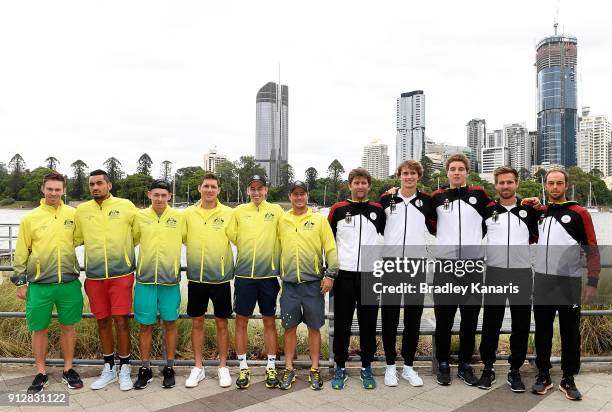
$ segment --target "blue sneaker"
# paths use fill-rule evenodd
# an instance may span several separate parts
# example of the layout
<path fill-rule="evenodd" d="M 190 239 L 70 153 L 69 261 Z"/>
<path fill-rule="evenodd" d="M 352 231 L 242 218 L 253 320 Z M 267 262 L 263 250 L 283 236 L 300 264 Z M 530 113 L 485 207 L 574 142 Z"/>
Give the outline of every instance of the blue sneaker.
<path fill-rule="evenodd" d="M 340 389 L 344 389 L 345 383 L 348 379 L 345 368 L 337 367 L 336 366 L 334 376 L 331 382 L 332 388 L 340 390 Z"/>
<path fill-rule="evenodd" d="M 372 389 L 376 388 L 376 382 L 373 375 L 371 367 L 368 367 L 363 369 L 362 368 L 360 376 L 364 389 Z"/>

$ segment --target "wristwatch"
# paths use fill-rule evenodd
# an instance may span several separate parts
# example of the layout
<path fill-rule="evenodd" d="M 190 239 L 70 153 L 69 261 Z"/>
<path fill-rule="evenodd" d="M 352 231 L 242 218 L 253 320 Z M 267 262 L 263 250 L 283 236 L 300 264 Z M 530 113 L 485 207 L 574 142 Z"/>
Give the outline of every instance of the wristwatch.
<path fill-rule="evenodd" d="M 11 282 L 16 286 L 22 286 L 27 285 L 27 277 L 24 275 L 14 275 L 10 277 Z"/>

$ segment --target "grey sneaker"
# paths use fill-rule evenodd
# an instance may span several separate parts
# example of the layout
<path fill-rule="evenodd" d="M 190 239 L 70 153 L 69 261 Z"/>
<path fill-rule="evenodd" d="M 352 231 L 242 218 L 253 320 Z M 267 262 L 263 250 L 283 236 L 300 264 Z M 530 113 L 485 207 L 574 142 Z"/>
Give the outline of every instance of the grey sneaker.
<path fill-rule="evenodd" d="M 295 369 L 284 369 L 282 373 L 281 378 L 278 383 L 278 386 L 280 389 L 287 390 L 291 388 L 293 382 L 295 382 L 296 378 L 296 374 Z"/>
<path fill-rule="evenodd" d="M 111 369 L 111 364 L 105 363 L 100 376 L 97 380 L 92 383 L 90 387 L 94 390 L 98 390 L 104 388 L 109 384 L 117 381 L 118 377 L 117 372 L 117 366 L 113 366 Z"/>

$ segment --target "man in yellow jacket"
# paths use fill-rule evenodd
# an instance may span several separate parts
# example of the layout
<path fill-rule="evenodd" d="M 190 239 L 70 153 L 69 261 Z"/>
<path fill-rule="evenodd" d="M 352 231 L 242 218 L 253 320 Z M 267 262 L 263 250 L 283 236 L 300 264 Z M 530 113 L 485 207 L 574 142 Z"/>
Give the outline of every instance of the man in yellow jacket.
<path fill-rule="evenodd" d="M 112 185 L 107 173 L 102 170 L 96 170 L 90 173 L 89 182 L 89 189 L 93 199 L 78 206 L 75 215 L 75 245 L 84 244 L 86 278 L 84 287 L 87 294 L 92 312 L 97 320 L 104 359 L 104 365 L 100 378 L 91 384 L 91 389 L 101 389 L 118 379 L 121 390 L 130 390 L 133 386 L 130 376 L 130 340 L 128 317 L 132 308 L 132 290 L 134 278 L 133 274 L 135 257 L 132 230 L 134 218 L 138 210 L 129 200 L 112 196 L 110 192 Z M 119 347 L 120 371 L 116 372 L 114 354 L 113 320 L 116 326 Z"/>
<path fill-rule="evenodd" d="M 153 378 L 150 362 L 153 326 L 157 321 L 158 312 L 163 323 L 165 334 L 166 365 L 162 372 L 163 378 L 162 387 L 170 388 L 175 386 L 174 358 L 175 358 L 177 333 L 176 322 L 179 316 L 181 297 L 180 284 L 180 268 L 182 247 L 186 234 L 186 228 L 183 214 L 167 205 L 172 195 L 168 182 L 154 179 L 147 194 L 152 206 L 137 213 L 133 226 L 134 240 L 139 246 L 138 261 L 135 279 L 134 294 L 134 319 L 140 323 L 139 344 L 142 365 L 133 389 L 144 389 Z"/>
<path fill-rule="evenodd" d="M 48 329 L 51 319 L 53 307 L 56 307 L 61 329 L 60 342 L 64 363 L 62 381 L 72 389 L 83 388 L 83 383 L 77 372 L 72 369 L 72 363 L 76 338 L 74 326 L 82 317 L 83 299 L 79 277 L 80 271 L 74 248 L 74 208 L 64 204 L 61 199 L 65 189 L 65 179 L 61 174 L 54 172 L 44 176 L 41 188 L 44 197 L 40 202 L 40 206 L 25 215 L 20 224 L 14 260 L 14 274 L 10 279 L 17 287 L 17 298 L 26 300 L 26 320 L 29 328 L 32 332 L 32 346 L 37 370 L 37 374 L 27 392 L 33 394 L 41 392 L 49 383 L 45 368 L 45 362 L 48 346 Z"/>
<path fill-rule="evenodd" d="M 312 364 L 309 374 L 310 387 L 314 390 L 320 390 L 323 385 L 319 369 L 319 361 L 321 340 L 320 329 L 325 323 L 325 294 L 331 290 L 338 271 L 338 263 L 335 239 L 327 219 L 319 213 L 314 213 L 308 206 L 308 188 L 304 182 L 297 181 L 292 184 L 289 196 L 292 208 L 281 217 L 278 230 L 281 247 L 281 265 L 282 289 L 280 301 L 282 324 L 285 330 L 284 334 L 285 360 L 286 367 L 279 380 L 279 388 L 290 389 L 297 373 L 293 367 L 293 360 L 296 348 L 296 328 L 302 321 L 308 326 L 309 352 Z M 326 268 L 322 265 L 326 261 Z"/>
<path fill-rule="evenodd" d="M 271 389 L 279 385 L 275 366 L 277 343 L 277 334 L 275 320 L 277 298 L 280 287 L 278 281 L 279 247 L 277 235 L 277 224 L 283 212 L 281 206 L 266 202 L 267 190 L 265 176 L 255 175 L 249 179 L 247 192 L 251 199 L 249 203 L 240 205 L 235 208 L 230 229 L 230 238 L 238 250 L 235 272 L 234 293 L 235 293 L 234 310 L 236 314 L 236 350 L 240 366 L 239 376 L 236 382 L 237 388 L 246 389 L 250 383 L 250 372 L 246 359 L 248 321 L 257 303 L 263 319 L 265 347 L 267 351 L 266 386 Z"/>
<path fill-rule="evenodd" d="M 185 383 L 185 387 L 195 387 L 205 376 L 202 353 L 204 338 L 204 316 L 208 308 L 209 301 L 212 301 L 216 325 L 217 349 L 219 356 L 218 380 L 221 387 L 229 387 L 232 382 L 227 364 L 229 336 L 228 329 L 228 318 L 232 316 L 231 287 L 230 283 L 234 276 L 234 259 L 228 232 L 233 213 L 233 209 L 220 203 L 218 197 L 220 190 L 218 178 L 211 172 L 202 177 L 198 190 L 202 199 L 196 204 L 187 208 L 184 213 L 187 227 L 187 264 L 188 294 L 187 313 L 192 319 L 192 344 L 195 361 L 195 365 Z"/>

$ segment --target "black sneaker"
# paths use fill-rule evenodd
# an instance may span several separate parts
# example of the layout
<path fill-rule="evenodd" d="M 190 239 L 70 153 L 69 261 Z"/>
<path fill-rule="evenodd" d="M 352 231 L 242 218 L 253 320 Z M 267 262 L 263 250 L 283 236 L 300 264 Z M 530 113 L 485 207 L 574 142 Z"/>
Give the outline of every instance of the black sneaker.
<path fill-rule="evenodd" d="M 457 376 L 459 378 L 468 386 L 474 386 L 479 382 L 478 378 L 474 375 L 472 367 L 468 364 L 464 363 L 465 364 L 460 364 L 458 369 Z"/>
<path fill-rule="evenodd" d="M 441 362 L 439 365 L 439 370 L 436 379 L 438 384 L 445 386 L 449 385 L 451 384 L 450 367 L 447 362 Z"/>
<path fill-rule="evenodd" d="M 75 370 L 71 368 L 67 371 L 64 371 L 62 377 L 62 382 L 66 384 L 67 384 L 68 388 L 71 389 L 79 389 L 83 387 L 83 383 L 79 375 Z"/>
<path fill-rule="evenodd" d="M 553 386 L 549 372 L 539 372 L 537 376 L 536 375 L 536 380 L 532 387 L 532 392 L 538 394 L 542 395 L 546 394 L 549 389 L 553 387 Z"/>
<path fill-rule="evenodd" d="M 573 376 L 567 376 L 569 377 L 564 377 L 561 381 L 559 385 L 559 389 L 564 393 L 567 399 L 572 400 L 581 400 L 582 396 L 580 392 L 576 387 Z"/>
<path fill-rule="evenodd" d="M 520 373 L 518 369 L 511 369 L 507 376 L 507 382 L 513 392 L 525 392 L 526 389 L 524 384 L 522 381 Z"/>
<path fill-rule="evenodd" d="M 134 389 L 143 389 L 147 387 L 148 383 L 152 382 L 153 378 L 152 371 L 150 368 L 142 367 L 140 367 L 138 372 L 138 376 L 136 381 L 133 386 Z"/>
<path fill-rule="evenodd" d="M 46 374 L 38 373 L 35 377 L 32 383 L 29 387 L 27 391 L 28 394 L 35 394 L 43 391 L 43 388 L 48 386 L 49 382 L 48 381 L 48 375 Z"/>
<path fill-rule="evenodd" d="M 165 366 L 162 372 L 163 376 L 163 380 L 162 387 L 165 388 L 171 388 L 175 386 L 175 372 L 173 368 L 168 366 Z"/>
<path fill-rule="evenodd" d="M 490 367 L 485 367 L 483 370 L 482 374 L 477 384 L 479 388 L 487 390 L 491 388 L 494 383 L 496 382 L 496 378 L 494 369 Z"/>

